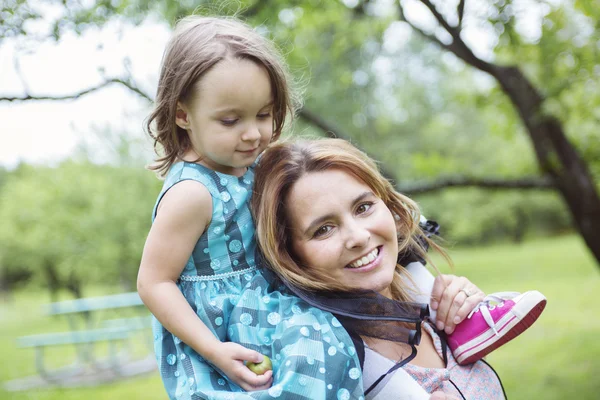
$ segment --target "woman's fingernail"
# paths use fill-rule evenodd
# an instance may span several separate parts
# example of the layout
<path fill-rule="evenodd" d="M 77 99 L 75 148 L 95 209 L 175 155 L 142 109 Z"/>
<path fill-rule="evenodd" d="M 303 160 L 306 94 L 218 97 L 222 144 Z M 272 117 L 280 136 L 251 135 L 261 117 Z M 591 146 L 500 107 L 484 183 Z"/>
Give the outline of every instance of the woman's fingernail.
<path fill-rule="evenodd" d="M 436 324 L 438 330 L 440 330 L 440 331 L 444 329 L 444 324 L 440 321 L 439 320 Z"/>
<path fill-rule="evenodd" d="M 445 333 L 447 334 L 451 334 L 452 333 L 452 329 L 450 327 L 446 327 L 445 329 Z"/>
<path fill-rule="evenodd" d="M 438 306 L 438 302 L 436 301 L 432 301 L 431 303 L 431 307 L 433 310 L 437 310 Z"/>
<path fill-rule="evenodd" d="M 453 321 L 455 323 L 453 324 L 458 324 L 460 321 L 460 317 L 456 316 Z"/>

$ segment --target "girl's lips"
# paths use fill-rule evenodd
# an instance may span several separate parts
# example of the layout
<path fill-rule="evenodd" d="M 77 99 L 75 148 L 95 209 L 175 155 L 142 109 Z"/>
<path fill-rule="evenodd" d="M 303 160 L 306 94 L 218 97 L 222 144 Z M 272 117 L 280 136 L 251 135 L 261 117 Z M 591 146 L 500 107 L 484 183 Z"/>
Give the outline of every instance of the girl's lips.
<path fill-rule="evenodd" d="M 255 152 L 258 148 L 253 148 L 255 149 L 245 150 L 237 150 L 241 153 L 247 154 L 251 154 Z"/>
<path fill-rule="evenodd" d="M 360 267 L 354 268 L 347 266 L 344 268 L 351 271 L 362 272 L 368 272 L 376 268 L 380 265 L 383 255 L 383 246 L 378 246 L 380 247 L 377 247 L 379 251 L 377 257 L 372 261 L 367 264 Z"/>

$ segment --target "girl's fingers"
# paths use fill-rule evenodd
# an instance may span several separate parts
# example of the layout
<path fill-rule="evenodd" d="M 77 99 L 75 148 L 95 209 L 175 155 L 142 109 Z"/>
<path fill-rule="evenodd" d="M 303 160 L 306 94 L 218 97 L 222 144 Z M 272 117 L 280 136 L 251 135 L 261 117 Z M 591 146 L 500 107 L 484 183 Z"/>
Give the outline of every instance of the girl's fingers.
<path fill-rule="evenodd" d="M 248 381 L 249 384 L 255 387 L 259 387 L 267 384 L 272 378 L 272 370 L 267 370 L 264 374 L 260 375 L 255 375 L 257 374 L 251 373 L 255 376 L 253 376 L 251 381 Z"/>
<path fill-rule="evenodd" d="M 270 370 L 261 375 L 257 375 L 253 372 L 248 369 L 248 368 L 244 366 L 238 373 L 238 383 L 244 390 L 251 391 L 262 390 L 265 388 L 269 388 L 272 382 L 272 371 Z"/>
<path fill-rule="evenodd" d="M 250 389 L 246 389 L 247 391 L 252 392 L 260 390 L 266 390 L 271 387 L 271 386 L 273 383 L 273 377 L 271 376 L 267 382 L 263 385 L 255 386 L 250 386 Z"/>
<path fill-rule="evenodd" d="M 261 353 L 244 347 L 240 345 L 238 345 L 235 351 L 234 357 L 239 360 L 252 362 L 255 363 L 261 363 L 265 357 Z"/>

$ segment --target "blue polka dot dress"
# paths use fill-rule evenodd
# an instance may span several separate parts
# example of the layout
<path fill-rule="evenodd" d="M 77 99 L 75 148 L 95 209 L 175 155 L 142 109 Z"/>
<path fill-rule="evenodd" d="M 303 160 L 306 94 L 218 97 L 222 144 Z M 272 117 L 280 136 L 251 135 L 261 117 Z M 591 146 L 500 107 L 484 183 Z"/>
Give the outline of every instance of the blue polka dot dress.
<path fill-rule="evenodd" d="M 173 185 L 185 180 L 194 180 L 204 185 L 211 193 L 213 212 L 211 222 L 199 239 L 178 281 L 178 286 L 194 311 L 220 341 L 233 341 L 269 356 L 273 364 L 273 384 L 268 390 L 245 392 L 192 349 L 168 331 L 155 318 L 153 325 L 155 348 L 160 374 L 170 399 L 291 399 L 306 400 L 331 399 L 342 400 L 363 398 L 362 376 L 356 351 L 349 336 L 335 317 L 309 305 L 269 278 L 270 272 L 261 269 L 257 262 L 255 231 L 249 208 L 254 176 L 254 165 L 241 177 L 218 173 L 198 164 L 181 162 L 173 165 L 168 174 L 154 210 L 154 216 L 161 198 Z"/>

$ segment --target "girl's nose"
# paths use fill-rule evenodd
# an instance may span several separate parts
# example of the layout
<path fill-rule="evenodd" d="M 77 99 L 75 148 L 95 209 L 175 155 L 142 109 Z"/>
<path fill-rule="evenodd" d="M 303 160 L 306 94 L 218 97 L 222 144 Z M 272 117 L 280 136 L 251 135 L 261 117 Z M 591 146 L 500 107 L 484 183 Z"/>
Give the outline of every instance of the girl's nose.
<path fill-rule="evenodd" d="M 245 131 L 242 136 L 242 140 L 252 142 L 259 140 L 261 136 L 260 131 L 257 125 L 253 124 L 247 128 Z"/>

